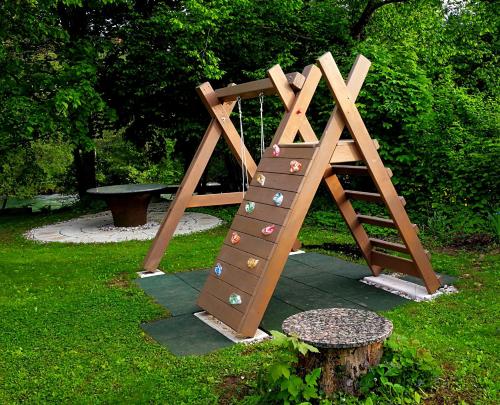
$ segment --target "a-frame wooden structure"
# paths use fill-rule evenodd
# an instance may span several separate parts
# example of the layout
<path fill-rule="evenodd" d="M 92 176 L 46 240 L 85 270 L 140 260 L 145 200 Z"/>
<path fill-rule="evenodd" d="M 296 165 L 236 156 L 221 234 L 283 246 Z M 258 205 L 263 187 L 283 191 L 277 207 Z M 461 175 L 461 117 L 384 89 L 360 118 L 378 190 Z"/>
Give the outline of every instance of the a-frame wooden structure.
<path fill-rule="evenodd" d="M 399 197 L 391 181 L 391 172 L 383 164 L 377 151 L 378 144 L 372 140 L 354 103 L 371 63 L 363 56 L 358 57 L 345 83 L 331 54 L 327 53 L 318 59 L 318 65 L 307 66 L 302 74 L 285 75 L 278 65 L 269 70 L 269 78 L 213 91 L 207 82 L 197 89 L 212 116 L 212 120 L 178 193 L 170 208 L 145 261 L 144 268 L 151 271 L 157 267 L 179 220 L 186 207 L 241 203 L 215 264 L 198 299 L 198 305 L 242 335 L 253 336 L 263 316 L 317 189 L 323 179 L 328 188 L 373 274 L 378 276 L 384 268 L 422 278 L 430 294 L 441 285 L 432 269 L 429 258 L 417 235 L 417 228 L 410 221 L 404 207 L 404 199 Z M 241 148 L 239 135 L 229 119 L 236 97 L 256 97 L 261 92 L 279 95 L 287 110 L 270 145 L 279 145 L 279 157 L 268 147 L 257 167 L 245 148 Z M 252 180 L 243 200 L 241 192 L 218 195 L 194 196 L 193 192 L 221 134 L 223 134 L 231 149 L 241 163 L 242 153 L 246 153 L 247 171 Z M 337 103 L 319 141 L 306 116 L 307 109 L 322 76 Z M 379 193 L 344 190 L 338 176 L 343 174 L 356 175 L 370 175 Z M 352 199 L 384 203 L 391 218 L 370 217 L 356 213 L 351 204 Z M 362 224 L 369 224 L 398 229 L 402 244 L 369 237 Z M 339 140 L 345 126 L 349 131 L 353 140 Z M 387 251 L 406 253 L 409 258 L 391 255 Z M 293 143 L 299 132 L 304 142 Z M 365 166 L 344 164 L 352 162 L 364 162 Z"/>

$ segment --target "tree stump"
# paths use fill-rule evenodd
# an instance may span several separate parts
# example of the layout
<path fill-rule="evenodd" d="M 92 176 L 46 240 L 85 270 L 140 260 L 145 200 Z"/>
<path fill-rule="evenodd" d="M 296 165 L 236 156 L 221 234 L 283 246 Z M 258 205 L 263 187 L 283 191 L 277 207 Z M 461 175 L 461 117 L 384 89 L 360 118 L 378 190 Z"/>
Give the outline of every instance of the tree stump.
<path fill-rule="evenodd" d="M 328 395 L 338 390 L 355 395 L 359 393 L 359 380 L 362 375 L 366 374 L 369 368 L 379 363 L 383 352 L 383 341 L 392 334 L 393 326 L 390 321 L 372 312 L 362 310 L 342 308 L 331 308 L 307 311 L 291 316 L 283 322 L 282 329 L 288 335 L 295 335 L 302 341 L 317 348 L 319 353 L 309 353 L 305 356 L 300 356 L 299 363 L 299 373 L 305 375 L 319 366 L 322 370 L 319 383 L 320 388 Z"/>

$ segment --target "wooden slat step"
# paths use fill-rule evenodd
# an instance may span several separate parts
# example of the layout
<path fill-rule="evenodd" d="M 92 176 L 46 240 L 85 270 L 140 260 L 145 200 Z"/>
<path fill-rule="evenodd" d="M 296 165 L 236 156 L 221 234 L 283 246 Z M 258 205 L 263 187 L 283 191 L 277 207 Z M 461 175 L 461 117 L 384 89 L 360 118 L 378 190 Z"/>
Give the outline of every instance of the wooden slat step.
<path fill-rule="evenodd" d="M 293 160 L 286 158 L 274 157 L 276 158 L 263 158 L 259 164 L 259 171 L 264 172 L 274 173 L 287 174 L 295 176 L 304 176 L 307 172 L 310 160 L 306 159 L 293 159 L 300 163 L 302 167 L 299 171 L 295 172 L 290 172 L 290 162 Z"/>
<path fill-rule="evenodd" d="M 250 183 L 252 187 L 264 187 L 268 188 L 281 189 L 287 191 L 295 192 L 299 192 L 302 185 L 303 176 L 296 176 L 292 174 L 285 174 L 264 172 L 258 171 L 255 176 Z M 265 182 L 264 186 L 261 186 L 256 180 L 259 175 L 265 175 Z"/>
<path fill-rule="evenodd" d="M 230 229 L 224 241 L 225 245 L 233 247 L 241 251 L 246 252 L 251 256 L 254 255 L 265 258 L 268 258 L 274 247 L 274 243 L 270 241 L 265 240 L 264 237 L 257 237 L 250 235 L 244 233 L 239 231 L 235 231 Z M 231 244 L 231 239 L 233 232 L 236 232 L 240 237 L 239 243 L 235 244 Z"/>
<path fill-rule="evenodd" d="M 234 266 L 244 271 L 248 271 L 256 275 L 256 276 L 260 276 L 267 264 L 267 259 L 254 255 L 248 253 L 232 247 L 227 245 L 223 245 L 220 252 L 217 260 L 232 264 Z M 249 258 L 253 258 L 258 259 L 258 263 L 256 267 L 252 269 L 249 268 L 247 264 Z"/>
<path fill-rule="evenodd" d="M 281 148 L 299 148 L 303 147 L 310 148 L 316 147 L 319 143 L 320 142 L 303 142 L 301 143 L 297 143 L 279 144 L 280 149 Z"/>
<path fill-rule="evenodd" d="M 289 209 L 278 207 L 274 205 L 259 203 L 255 203 L 255 210 L 251 213 L 247 213 L 245 210 L 245 205 L 248 200 L 244 200 L 244 201 L 238 210 L 237 214 L 242 216 L 251 218 L 266 222 L 270 224 L 282 225 L 285 221 L 286 218 L 289 212 Z"/>
<path fill-rule="evenodd" d="M 332 165 L 332 173 L 338 175 L 355 175 L 368 176 L 369 174 L 367 166 L 344 165 Z M 389 177 L 393 176 L 392 170 L 386 167 Z"/>
<path fill-rule="evenodd" d="M 369 238 L 370 243 L 374 246 L 380 248 L 386 249 L 409 254 L 409 252 L 408 248 L 404 245 L 399 243 L 391 242 L 376 238 Z"/>
<path fill-rule="evenodd" d="M 375 247 L 380 248 L 391 250 L 403 253 L 410 254 L 410 252 L 408 248 L 404 245 L 399 243 L 391 242 L 376 238 L 369 238 L 370 243 Z M 431 254 L 428 250 L 424 250 L 424 251 L 429 258 L 430 259 L 431 258 Z"/>
<path fill-rule="evenodd" d="M 378 203 L 384 203 L 383 199 L 379 193 L 366 192 L 351 190 L 345 190 L 346 195 L 347 197 L 352 199 Z M 399 198 L 403 205 L 404 207 L 406 204 L 406 202 L 404 198 L 405 197 L 399 196 Z"/>
<path fill-rule="evenodd" d="M 418 277 L 421 277 L 415 264 L 412 260 L 390 255 L 385 253 L 373 250 L 371 253 L 371 264 L 377 265 L 385 269 L 389 269 L 398 272 Z"/>
<path fill-rule="evenodd" d="M 391 219 L 357 214 L 358 221 L 362 223 L 378 226 L 382 227 L 397 228 L 397 227 L 393 220 Z M 419 231 L 418 227 L 416 224 L 412 224 L 413 227 L 416 233 L 420 232 Z"/>
<path fill-rule="evenodd" d="M 358 214 L 357 217 L 360 223 L 368 224 L 383 227 L 396 228 L 396 226 L 393 220 L 392 219 L 376 217 L 373 216 L 363 215 Z"/>
<path fill-rule="evenodd" d="M 282 146 L 279 157 L 281 158 L 296 159 L 301 159 L 299 158 L 307 159 L 311 159 L 317 149 L 313 147 L 306 147 L 308 146 L 302 147 L 294 146 L 290 147 Z M 272 152 L 273 152 L 272 147 L 268 147 L 265 151 L 263 157 L 266 158 L 273 158 Z M 292 144 L 295 145 L 302 145 L 300 144 Z"/>
<path fill-rule="evenodd" d="M 197 301 L 197 305 L 204 309 L 212 315 L 219 319 L 224 319 L 224 323 L 236 330 L 237 330 L 241 321 L 243 314 L 234 307 L 228 303 L 224 302 L 212 295 L 209 292 L 205 294 L 200 294 Z"/>

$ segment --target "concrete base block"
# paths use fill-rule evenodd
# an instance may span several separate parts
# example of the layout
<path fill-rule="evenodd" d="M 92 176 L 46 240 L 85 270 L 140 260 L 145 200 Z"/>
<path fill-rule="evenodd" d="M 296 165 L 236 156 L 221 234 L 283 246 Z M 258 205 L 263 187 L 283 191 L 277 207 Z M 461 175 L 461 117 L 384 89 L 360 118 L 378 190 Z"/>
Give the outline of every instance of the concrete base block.
<path fill-rule="evenodd" d="M 446 294 L 458 292 L 456 288 L 452 286 L 446 286 L 442 287 L 432 294 L 428 293 L 425 287 L 390 275 L 381 274 L 383 275 L 365 277 L 360 281 L 364 283 L 384 290 L 400 296 L 417 302 L 424 301 L 430 301 L 443 294 Z"/>
<path fill-rule="evenodd" d="M 202 312 L 194 313 L 194 316 L 201 320 L 209 326 L 217 331 L 233 342 L 238 343 L 250 344 L 259 342 L 270 338 L 272 337 L 260 329 L 258 329 L 254 337 L 243 337 L 234 330 L 216 318 L 205 311 L 200 311 Z"/>
<path fill-rule="evenodd" d="M 145 271 L 137 272 L 139 278 L 147 278 L 162 275 L 166 274 L 158 269 L 153 272 Z"/>

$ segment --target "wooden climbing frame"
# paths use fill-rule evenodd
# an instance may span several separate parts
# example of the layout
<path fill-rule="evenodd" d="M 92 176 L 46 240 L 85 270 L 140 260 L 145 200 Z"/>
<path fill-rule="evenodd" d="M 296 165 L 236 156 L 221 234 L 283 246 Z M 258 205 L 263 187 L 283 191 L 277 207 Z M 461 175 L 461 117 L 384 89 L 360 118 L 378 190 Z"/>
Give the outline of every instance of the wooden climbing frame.
<path fill-rule="evenodd" d="M 440 283 L 433 270 L 428 256 L 417 235 L 418 228 L 411 223 L 404 208 L 405 201 L 397 193 L 391 181 L 392 172 L 385 167 L 377 151 L 378 143 L 371 138 L 354 103 L 369 69 L 370 62 L 361 55 L 357 58 L 345 83 L 331 54 L 327 53 L 318 59 L 318 65 L 307 66 L 302 73 L 284 74 L 278 64 L 268 71 L 269 78 L 215 90 L 206 82 L 196 89 L 212 117 L 208 128 L 175 198 L 172 203 L 144 262 L 144 268 L 151 271 L 157 268 L 178 223 L 187 207 L 233 204 L 241 204 L 215 263 L 199 296 L 197 304 L 243 336 L 253 336 L 259 325 L 320 183 L 324 181 L 359 247 L 372 273 L 377 276 L 384 270 L 394 271 L 418 277 L 423 280 L 429 293 L 435 292 Z M 245 147 L 229 117 L 237 97 L 246 98 L 258 97 L 261 93 L 278 95 L 285 106 L 285 113 L 271 143 L 257 166 Z M 221 134 L 239 162 L 246 161 L 246 169 L 251 183 L 244 196 L 242 192 L 198 196 L 193 194 Z M 336 105 L 319 140 L 306 117 L 307 109 L 322 78 L 326 81 Z M 378 193 L 344 189 L 338 176 L 347 175 L 369 175 L 377 189 Z M 357 213 L 351 203 L 351 199 L 385 204 L 390 218 L 371 217 Z M 370 237 L 362 224 L 394 228 L 398 230 L 402 244 Z M 340 141 L 341 134 L 346 126 L 353 139 Z M 299 133 L 303 142 L 294 142 Z M 405 253 L 407 258 L 389 252 Z M 363 166 L 352 162 L 364 162 Z"/>

